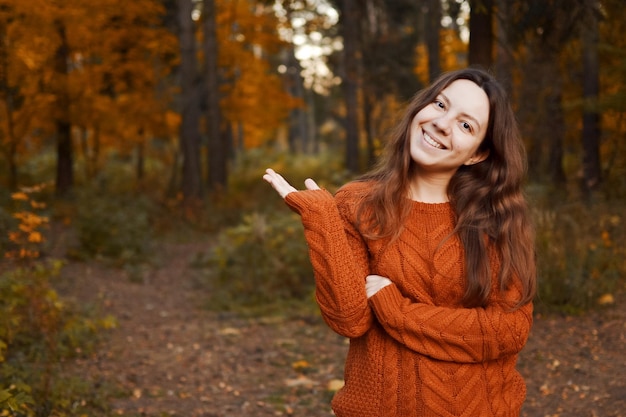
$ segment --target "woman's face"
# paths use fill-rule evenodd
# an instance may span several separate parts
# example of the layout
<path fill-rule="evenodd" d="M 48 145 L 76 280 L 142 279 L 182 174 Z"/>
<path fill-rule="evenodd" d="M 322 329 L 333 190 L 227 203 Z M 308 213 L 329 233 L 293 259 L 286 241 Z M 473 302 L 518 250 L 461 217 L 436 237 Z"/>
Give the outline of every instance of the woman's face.
<path fill-rule="evenodd" d="M 413 160 L 419 167 L 419 172 L 426 173 L 434 173 L 452 176 L 461 165 L 471 165 L 482 161 L 488 156 L 487 152 L 478 153 L 478 148 L 485 136 L 489 119 L 489 100 L 485 92 L 473 82 L 465 79 L 460 79 L 454 81 L 439 94 L 434 101 L 418 112 L 413 119 L 410 130 L 410 154 Z"/>

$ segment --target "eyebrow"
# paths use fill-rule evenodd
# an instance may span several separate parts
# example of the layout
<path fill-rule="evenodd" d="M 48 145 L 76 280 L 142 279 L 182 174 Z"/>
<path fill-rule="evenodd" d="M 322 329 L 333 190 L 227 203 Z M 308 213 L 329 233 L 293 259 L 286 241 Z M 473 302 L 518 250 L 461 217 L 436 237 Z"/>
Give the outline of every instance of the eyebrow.
<path fill-rule="evenodd" d="M 467 113 L 464 112 L 459 114 L 464 117 L 469 119 L 477 125 L 479 131 L 481 129 L 481 125 L 476 118 L 471 115 Z M 450 102 L 449 98 L 442 92 L 438 94 L 443 98 L 446 103 L 447 104 L 451 103 Z"/>

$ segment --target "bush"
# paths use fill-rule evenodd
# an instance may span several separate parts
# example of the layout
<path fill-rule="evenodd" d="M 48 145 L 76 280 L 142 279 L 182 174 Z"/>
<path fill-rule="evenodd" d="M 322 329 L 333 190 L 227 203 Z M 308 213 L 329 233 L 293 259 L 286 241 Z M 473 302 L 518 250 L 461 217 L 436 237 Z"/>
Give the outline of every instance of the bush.
<path fill-rule="evenodd" d="M 623 288 L 626 271 L 626 233 L 623 226 L 623 213 L 618 206 L 606 206 L 602 204 L 587 206 L 582 203 L 572 203 L 564 205 L 554 205 L 550 208 L 538 209 L 533 213 L 537 229 L 537 253 L 539 286 L 538 307 L 546 309 L 563 311 L 567 313 L 577 313 L 601 304 Z"/>
<path fill-rule="evenodd" d="M 83 193 L 78 202 L 78 210 L 75 221 L 75 227 L 80 246 L 74 251 L 73 255 L 79 258 L 88 257 L 97 257 L 111 260 L 121 265 L 140 263 L 146 261 L 150 248 L 150 244 L 153 238 L 151 223 L 154 207 L 147 198 L 135 195 L 97 195 L 90 193 Z"/>
<path fill-rule="evenodd" d="M 244 217 L 241 224 L 224 230 L 220 233 L 216 244 L 207 256 L 201 256 L 194 262 L 194 266 L 202 270 L 205 283 L 210 293 L 210 305 L 211 309 L 231 310 L 263 307 L 270 310 L 273 305 L 295 300 L 304 300 L 311 296 L 314 285 L 313 272 L 308 256 L 308 251 L 299 217 L 286 211 L 284 215 L 270 220 L 264 216 L 256 213 Z"/>
<path fill-rule="evenodd" d="M 256 212 L 267 213 L 288 211 L 282 200 L 262 178 L 266 168 L 271 167 L 281 174 L 296 188 L 304 189 L 304 180 L 309 177 L 315 179 L 321 187 L 326 188 L 330 191 L 335 191 L 337 187 L 348 181 L 348 175 L 341 167 L 340 154 L 304 155 L 298 155 L 279 153 L 266 149 L 258 148 L 242 152 L 233 163 L 229 177 L 228 190 L 221 193 L 216 193 L 210 196 L 202 213 L 196 218 L 192 220 L 195 229 L 210 233 L 218 232 L 223 228 L 237 225 L 245 213 Z"/>
<path fill-rule="evenodd" d="M 83 398 L 82 394 L 67 391 L 68 381 L 60 376 L 60 367 L 65 359 L 92 351 L 101 330 L 115 326 L 115 321 L 110 317 L 95 319 L 60 300 L 50 282 L 60 274 L 62 262 L 45 263 L 38 262 L 26 267 L 17 268 L 0 274 L 0 327 L 0 409 L 13 410 L 11 415 L 28 417 L 38 415 L 70 416 L 74 395 Z M 56 395 L 62 389 L 64 396 Z"/>

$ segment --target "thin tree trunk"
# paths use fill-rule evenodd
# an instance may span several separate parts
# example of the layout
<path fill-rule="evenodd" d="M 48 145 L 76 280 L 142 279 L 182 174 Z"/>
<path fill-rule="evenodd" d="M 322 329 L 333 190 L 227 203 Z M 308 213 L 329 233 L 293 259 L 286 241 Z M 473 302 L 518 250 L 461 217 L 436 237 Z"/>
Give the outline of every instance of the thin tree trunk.
<path fill-rule="evenodd" d="M 555 187 L 564 182 L 565 177 L 562 165 L 564 130 L 564 116 L 561 102 L 562 88 L 558 73 L 558 69 L 552 62 L 556 59 L 547 53 L 536 57 L 532 58 L 533 63 L 527 67 L 525 72 L 527 77 L 535 76 L 534 83 L 526 83 L 525 97 L 521 100 L 524 107 L 522 113 L 522 127 L 527 129 L 526 136 L 534 139 L 529 148 L 529 165 L 531 169 L 530 175 L 534 180 L 541 181 L 550 180 Z"/>
<path fill-rule="evenodd" d="M 179 149 L 175 149 L 170 169 L 170 173 L 168 183 L 166 188 L 165 193 L 166 198 L 173 198 L 178 195 L 179 189 L 178 185 L 179 181 L 179 175 L 181 171 L 180 166 L 181 154 Z"/>
<path fill-rule="evenodd" d="M 317 154 L 319 151 L 319 141 L 317 137 L 316 110 L 316 105 L 315 94 L 312 89 L 304 90 L 305 100 L 307 108 L 306 115 L 305 113 L 306 118 L 307 132 L 306 136 L 307 140 L 306 145 L 307 152 L 311 154 Z"/>
<path fill-rule="evenodd" d="M 599 145 L 601 133 L 600 122 L 600 116 L 597 111 L 593 107 L 597 101 L 599 90 L 599 79 L 598 42 L 598 23 L 597 19 L 593 13 L 590 14 L 588 26 L 583 29 L 583 52 L 582 56 L 583 60 L 583 96 L 585 100 L 585 106 L 583 114 L 582 145 L 583 143 L 583 186 L 584 191 L 589 194 L 598 186 L 601 180 Z"/>
<path fill-rule="evenodd" d="M 16 156 L 17 152 L 17 141 L 15 137 L 14 124 L 14 96 L 9 87 L 9 58 L 7 49 L 8 45 L 7 33 L 6 32 L 7 29 L 5 23 L 0 21 L 0 94 L 5 104 L 6 116 L 6 141 L 7 145 L 4 151 L 7 162 L 8 185 L 10 190 L 15 190 L 18 184 Z"/>
<path fill-rule="evenodd" d="M 344 0 L 342 3 L 341 18 L 341 28 L 344 42 L 343 57 L 344 76 L 342 81 L 346 113 L 345 127 L 346 135 L 346 149 L 345 159 L 346 169 L 352 173 L 357 173 L 359 169 L 359 125 L 358 110 L 359 58 L 358 40 L 359 32 L 359 19 L 358 6 L 356 0 Z"/>
<path fill-rule="evenodd" d="M 218 68 L 218 48 L 216 24 L 216 13 L 214 0 L 203 0 L 203 27 L 204 37 L 203 46 L 204 50 L 206 89 L 207 104 L 206 125 L 208 140 L 208 175 L 209 189 L 213 191 L 226 189 L 228 173 L 228 150 L 227 136 L 222 136 Z"/>
<path fill-rule="evenodd" d="M 91 158 L 91 163 L 93 171 L 93 176 L 95 177 L 98 175 L 100 167 L 99 164 L 100 159 L 101 141 L 100 142 L 101 135 L 101 131 L 98 124 L 93 129 L 93 136 Z"/>
<path fill-rule="evenodd" d="M 441 73 L 440 56 L 440 47 L 441 13 L 441 0 L 428 0 L 425 2 L 426 14 L 425 12 L 426 21 L 424 26 L 425 30 L 425 41 L 428 54 L 428 66 L 429 82 L 434 80 Z"/>
<path fill-rule="evenodd" d="M 510 96 L 513 94 L 512 73 L 513 60 L 507 32 L 506 26 L 510 20 L 510 7 L 509 0 L 496 0 L 497 17 L 496 22 L 496 43 L 495 74 L 499 81 Z"/>
<path fill-rule="evenodd" d="M 17 139 L 15 138 L 13 114 L 13 103 L 12 105 L 13 98 L 11 93 L 5 90 L 4 95 L 5 99 L 6 117 L 6 124 L 7 144 L 5 152 L 4 151 L 7 162 L 8 183 L 9 189 L 13 190 L 17 189 L 18 183 L 18 174 L 16 158 L 17 154 Z"/>
<path fill-rule="evenodd" d="M 469 65 L 478 65 L 487 69 L 491 68 L 493 61 L 493 34 L 492 13 L 493 7 L 492 0 L 473 0 L 469 2 L 471 7 L 470 16 L 470 35 L 468 61 Z"/>
<path fill-rule="evenodd" d="M 73 186 L 73 152 L 71 136 L 71 128 L 69 112 L 69 98 L 67 88 L 67 84 L 68 68 L 67 63 L 69 51 L 64 23 L 60 21 L 56 21 L 56 27 L 60 40 L 60 44 L 55 55 L 55 65 L 56 85 L 57 90 L 56 97 L 57 101 L 55 118 L 56 134 L 57 165 L 56 174 L 56 194 L 59 196 L 65 196 L 70 192 Z"/>
<path fill-rule="evenodd" d="M 547 113 L 550 120 L 546 120 L 548 128 L 545 132 L 546 137 L 550 137 L 549 144 L 547 167 L 549 176 L 553 184 L 557 187 L 565 183 L 566 177 L 563 168 L 563 160 L 564 150 L 563 148 L 565 127 L 565 117 L 562 105 L 562 84 L 558 82 L 554 86 L 547 99 Z"/>
<path fill-rule="evenodd" d="M 373 167 L 376 161 L 376 152 L 374 140 L 376 130 L 373 124 L 374 124 L 371 113 L 372 111 L 372 99 L 369 95 L 364 97 L 364 122 L 366 135 L 367 151 L 367 158 L 368 167 Z"/>
<path fill-rule="evenodd" d="M 135 150 L 136 152 L 136 178 L 138 185 L 142 181 L 145 176 L 145 141 L 141 140 L 136 146 Z M 143 138 L 144 134 L 142 128 L 140 128 L 137 135 Z"/>
<path fill-rule="evenodd" d="M 82 126 L 77 129 L 78 131 L 78 135 L 80 139 L 80 147 L 84 161 L 85 161 L 84 166 L 84 170 L 86 178 L 90 181 L 93 177 L 93 171 L 91 165 L 91 161 L 89 148 L 88 137 L 88 130 Z"/>
<path fill-rule="evenodd" d="M 309 120 L 309 116 L 312 112 L 312 107 L 310 107 L 306 97 L 307 93 L 304 88 L 303 81 L 301 74 L 302 68 L 298 60 L 295 56 L 295 51 L 293 45 L 285 50 L 285 64 L 287 68 L 284 78 L 286 88 L 293 97 L 301 99 L 306 107 L 297 107 L 291 110 L 289 116 L 288 141 L 289 151 L 292 153 L 302 152 L 307 154 L 311 152 Z"/>
<path fill-rule="evenodd" d="M 199 122 L 200 114 L 199 98 L 196 87 L 197 69 L 194 23 L 192 19 L 192 10 L 193 4 L 192 0 L 178 0 L 178 9 L 180 27 L 179 40 L 181 55 L 180 75 L 181 83 L 181 114 L 182 118 L 180 130 L 180 145 L 183 160 L 181 186 L 184 201 L 186 205 L 192 204 L 201 199 L 202 195 L 200 160 L 199 154 L 200 144 Z"/>

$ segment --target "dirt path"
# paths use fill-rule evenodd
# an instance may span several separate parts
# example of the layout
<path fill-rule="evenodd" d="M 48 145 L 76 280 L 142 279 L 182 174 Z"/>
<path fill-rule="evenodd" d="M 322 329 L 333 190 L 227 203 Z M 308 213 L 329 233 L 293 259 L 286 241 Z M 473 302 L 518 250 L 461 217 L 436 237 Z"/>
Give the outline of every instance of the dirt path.
<path fill-rule="evenodd" d="M 162 417 L 167 416 L 203 417 L 270 416 L 290 415 L 312 417 L 333 416 L 328 405 L 333 392 L 328 387 L 341 380 L 343 362 L 347 348 L 346 341 L 329 330 L 318 317 L 282 319 L 241 319 L 231 315 L 212 313 L 201 308 L 202 292 L 193 285 L 192 274 L 188 268 L 190 257 L 203 250 L 200 245 L 181 244 L 163 247 L 162 266 L 145 276 L 143 282 L 134 282 L 122 272 L 93 264 L 69 264 L 65 270 L 64 294 L 81 302 L 99 304 L 104 311 L 118 318 L 119 324 L 92 358 L 79 360 L 74 364 L 78 373 L 91 380 L 112 382 L 122 389 L 121 394 L 112 400 L 113 415 Z M 583 416 L 614 417 L 626 415 L 626 300 L 621 299 L 615 308 L 578 318 L 537 318 L 531 338 L 520 359 L 520 369 L 528 382 L 528 396 L 523 415 L 529 417 Z"/>

